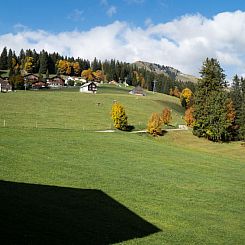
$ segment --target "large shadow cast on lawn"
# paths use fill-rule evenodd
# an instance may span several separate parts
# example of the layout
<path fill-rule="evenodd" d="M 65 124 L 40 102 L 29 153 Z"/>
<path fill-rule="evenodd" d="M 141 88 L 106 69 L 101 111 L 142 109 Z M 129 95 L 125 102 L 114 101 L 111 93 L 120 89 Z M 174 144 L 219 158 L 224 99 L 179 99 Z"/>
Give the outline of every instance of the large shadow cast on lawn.
<path fill-rule="evenodd" d="M 143 219 L 103 192 L 99 190 L 70 188 L 51 186 L 0 181 L 0 221 L 1 229 L 0 244 L 97 244 L 101 245 L 106 244 L 110 244 L 135 238 L 140 238 L 160 231 L 159 229 Z"/>

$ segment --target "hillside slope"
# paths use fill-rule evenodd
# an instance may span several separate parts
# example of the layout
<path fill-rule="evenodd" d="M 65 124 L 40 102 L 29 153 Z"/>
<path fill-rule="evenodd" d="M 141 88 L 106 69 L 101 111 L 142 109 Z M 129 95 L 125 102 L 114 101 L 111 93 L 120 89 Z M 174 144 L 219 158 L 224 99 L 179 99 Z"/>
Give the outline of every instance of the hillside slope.
<path fill-rule="evenodd" d="M 151 113 L 156 112 L 161 113 L 165 107 L 169 107 L 172 111 L 172 115 L 173 119 L 171 123 L 175 126 L 183 123 L 182 117 L 185 111 L 177 98 L 162 94 L 157 93 L 147 92 L 147 96 L 141 97 L 128 94 L 130 88 L 118 87 L 114 85 L 103 85 L 98 88 L 98 94 L 81 94 L 78 89 L 66 89 L 59 91 L 19 91 L 15 93 L 10 93 L 0 96 L 1 109 L 0 118 L 0 122 L 3 126 L 3 120 L 5 120 L 6 126 L 11 127 L 63 128 L 91 130 L 103 130 L 112 128 L 111 108 L 114 101 L 120 102 L 125 108 L 129 123 L 139 130 L 146 128 L 146 125 Z"/>
<path fill-rule="evenodd" d="M 191 75 L 185 74 L 178 70 L 172 67 L 168 66 L 161 65 L 147 62 L 143 61 L 137 61 L 132 64 L 136 65 L 139 68 L 145 68 L 146 70 L 154 72 L 158 74 L 163 74 L 175 80 L 186 82 L 190 81 L 191 82 L 196 83 L 198 79 L 197 77 Z"/>

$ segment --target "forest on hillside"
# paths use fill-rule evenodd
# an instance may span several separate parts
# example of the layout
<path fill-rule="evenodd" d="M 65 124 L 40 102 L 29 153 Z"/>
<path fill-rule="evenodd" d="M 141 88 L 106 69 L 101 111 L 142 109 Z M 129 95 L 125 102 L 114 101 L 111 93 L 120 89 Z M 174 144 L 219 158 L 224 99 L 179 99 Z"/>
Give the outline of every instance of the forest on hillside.
<path fill-rule="evenodd" d="M 82 76 L 90 80 L 102 80 L 106 82 L 109 82 L 113 80 L 120 83 L 126 82 L 130 85 L 135 86 L 139 85 L 148 90 L 168 94 L 175 90 L 182 91 L 185 87 L 190 88 L 193 92 L 195 89 L 195 84 L 191 82 L 178 81 L 168 76 L 150 71 L 145 68 L 136 67 L 136 65 L 120 61 L 114 59 L 101 61 L 95 57 L 92 61 L 78 57 L 78 58 L 63 56 L 58 53 L 49 53 L 44 50 L 37 52 L 34 50 L 29 49 L 24 51 L 23 48 L 18 55 L 11 49 L 4 47 L 0 56 L 0 70 L 8 71 L 8 76 L 13 83 L 14 83 L 23 76 L 31 73 L 38 74 L 40 80 L 48 77 L 49 75 L 54 74 L 62 76 L 75 76 L 79 77 Z"/>

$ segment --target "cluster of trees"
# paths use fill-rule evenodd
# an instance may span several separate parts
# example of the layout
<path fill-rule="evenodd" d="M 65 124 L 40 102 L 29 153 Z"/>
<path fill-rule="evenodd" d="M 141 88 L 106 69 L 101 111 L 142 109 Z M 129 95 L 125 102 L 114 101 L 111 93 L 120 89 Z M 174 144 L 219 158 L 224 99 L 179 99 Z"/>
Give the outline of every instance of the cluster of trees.
<path fill-rule="evenodd" d="M 172 119 L 171 110 L 168 108 L 164 108 L 161 114 L 154 112 L 151 116 L 148 122 L 147 127 L 147 132 L 153 136 L 157 136 L 162 135 L 163 132 L 162 127 L 163 124 L 168 125 Z M 128 118 L 125 111 L 124 106 L 117 102 L 115 102 L 112 107 L 112 111 L 111 114 L 114 125 L 115 128 L 124 131 L 131 131 L 129 130 L 133 127 L 128 125 Z"/>
<path fill-rule="evenodd" d="M 9 70 L 10 77 L 16 75 L 28 73 L 39 73 L 40 78 L 42 74 L 53 74 L 75 76 L 84 76 L 92 80 L 98 80 L 122 82 L 126 81 L 130 85 L 136 86 L 139 85 L 145 89 L 152 91 L 168 94 L 176 95 L 180 91 L 187 87 L 194 91 L 196 86 L 190 82 L 185 82 L 175 81 L 174 79 L 163 74 L 157 74 L 144 68 L 140 68 L 133 64 L 117 61 L 113 59 L 109 60 L 101 61 L 95 58 L 92 62 L 85 59 L 63 56 L 55 52 L 51 54 L 44 50 L 37 52 L 29 49 L 25 51 L 22 49 L 18 55 L 13 51 L 4 47 L 0 56 L 0 70 Z M 156 81 L 154 88 L 153 81 Z M 173 91 L 177 93 L 172 94 Z"/>
<path fill-rule="evenodd" d="M 231 88 L 229 89 L 226 81 L 224 72 L 219 63 L 216 59 L 207 59 L 204 62 L 200 72 L 201 76 L 198 83 L 194 96 L 192 94 L 188 89 L 184 90 L 180 96 L 182 105 L 186 107 L 185 119 L 188 126 L 193 126 L 193 134 L 199 137 L 204 137 L 210 140 L 215 141 L 245 140 L 245 82 L 244 78 L 240 78 L 236 75 L 233 80 Z"/>

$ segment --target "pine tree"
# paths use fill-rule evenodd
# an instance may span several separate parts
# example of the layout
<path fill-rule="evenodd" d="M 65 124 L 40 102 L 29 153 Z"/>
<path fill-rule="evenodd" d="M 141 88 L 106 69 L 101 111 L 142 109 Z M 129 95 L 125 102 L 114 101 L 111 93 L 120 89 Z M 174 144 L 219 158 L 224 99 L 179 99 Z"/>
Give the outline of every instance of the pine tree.
<path fill-rule="evenodd" d="M 225 75 L 219 63 L 216 59 L 209 59 L 207 58 L 204 62 L 200 73 L 202 78 L 199 80 L 197 89 L 195 93 L 194 104 L 194 114 L 195 122 L 193 128 L 193 134 L 200 137 L 205 137 L 213 141 L 226 141 L 230 139 L 229 130 L 228 130 L 232 123 L 227 119 L 227 102 L 228 96 L 225 90 L 226 86 Z"/>
<path fill-rule="evenodd" d="M 240 127 L 239 130 L 239 136 L 240 140 L 245 140 L 245 79 L 241 77 L 241 106 L 239 112 L 238 119 L 238 123 Z"/>
<path fill-rule="evenodd" d="M 240 125 L 239 120 L 241 110 L 242 100 L 241 82 L 238 76 L 236 74 L 233 79 L 233 82 L 231 88 L 230 96 L 233 103 L 236 115 L 236 116 L 234 120 L 233 132 L 233 138 L 235 139 L 239 139 L 239 129 Z"/>
<path fill-rule="evenodd" d="M 1 70 L 5 70 L 8 69 L 8 56 L 7 49 L 8 48 L 4 47 L 2 52 L 0 56 L 0 68 Z"/>
<path fill-rule="evenodd" d="M 48 54 L 47 52 L 43 50 L 40 54 L 39 57 L 40 65 L 39 69 L 39 73 L 44 74 L 45 74 L 48 68 Z"/>
<path fill-rule="evenodd" d="M 13 57 L 13 53 L 11 49 L 9 49 L 7 63 L 8 63 L 7 67 L 8 65 L 8 69 L 12 69 L 12 66 L 13 62 L 12 61 Z"/>

